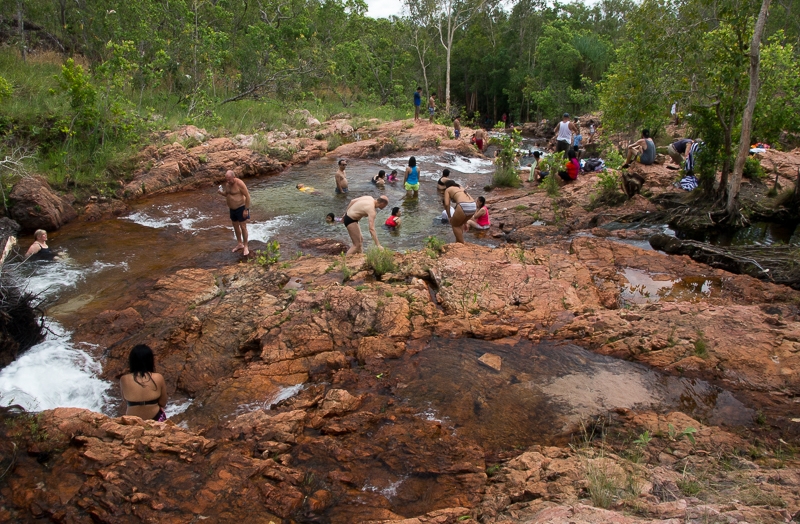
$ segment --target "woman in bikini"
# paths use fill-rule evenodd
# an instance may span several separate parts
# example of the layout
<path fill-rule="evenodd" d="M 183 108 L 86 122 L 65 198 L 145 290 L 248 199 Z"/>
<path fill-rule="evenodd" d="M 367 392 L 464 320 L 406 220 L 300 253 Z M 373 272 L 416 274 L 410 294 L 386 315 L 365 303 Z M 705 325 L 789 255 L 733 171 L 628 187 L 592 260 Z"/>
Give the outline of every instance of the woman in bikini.
<path fill-rule="evenodd" d="M 167 402 L 166 386 L 162 375 L 154 372 L 154 358 L 151 347 L 141 344 L 134 347 L 129 354 L 129 364 L 130 372 L 120 377 L 120 385 L 123 399 L 127 402 L 126 415 L 137 416 L 145 420 L 150 419 L 162 422 L 167 419 L 163 409 Z"/>
<path fill-rule="evenodd" d="M 468 220 L 475 214 L 477 207 L 473 198 L 453 180 L 449 180 L 445 185 L 444 197 L 444 207 L 450 221 L 457 243 L 464 243 L 464 229 Z M 454 204 L 455 211 L 451 214 L 451 203 Z"/>

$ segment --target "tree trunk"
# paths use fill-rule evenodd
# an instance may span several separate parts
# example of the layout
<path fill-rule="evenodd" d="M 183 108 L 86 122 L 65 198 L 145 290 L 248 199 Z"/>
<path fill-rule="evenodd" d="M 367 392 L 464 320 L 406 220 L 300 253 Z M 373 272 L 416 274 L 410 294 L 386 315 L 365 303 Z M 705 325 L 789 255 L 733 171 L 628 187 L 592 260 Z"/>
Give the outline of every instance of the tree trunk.
<path fill-rule="evenodd" d="M 740 188 L 745 162 L 749 154 L 751 133 L 753 116 L 758 94 L 759 82 L 760 45 L 764 32 L 771 0 L 762 0 L 761 8 L 755 26 L 750 49 L 750 69 L 749 73 L 750 79 L 748 96 L 742 120 L 741 131 L 738 152 L 735 162 L 734 168 L 726 189 L 727 194 L 726 213 L 728 217 L 732 217 L 738 213 L 737 199 Z"/>
<path fill-rule="evenodd" d="M 446 77 L 445 100 L 445 110 L 448 115 L 450 111 L 450 105 L 451 65 L 451 59 L 452 37 L 449 37 L 448 45 L 446 51 Z"/>
<path fill-rule="evenodd" d="M 20 46 L 23 63 L 26 61 L 27 50 L 24 31 L 23 6 L 23 0 L 17 0 L 17 13 L 18 23 L 17 23 L 21 45 Z"/>

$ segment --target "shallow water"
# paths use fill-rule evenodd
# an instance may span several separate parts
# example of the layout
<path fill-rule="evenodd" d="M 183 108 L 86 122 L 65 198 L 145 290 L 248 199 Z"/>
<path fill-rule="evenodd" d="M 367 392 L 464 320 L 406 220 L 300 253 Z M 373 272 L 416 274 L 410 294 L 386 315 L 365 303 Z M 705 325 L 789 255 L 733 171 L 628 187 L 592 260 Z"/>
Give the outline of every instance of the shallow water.
<path fill-rule="evenodd" d="M 800 227 L 796 224 L 789 224 L 766 222 L 753 222 L 749 226 L 733 231 L 687 231 L 681 230 L 677 232 L 677 238 L 698 241 L 720 246 L 768 246 L 782 244 L 800 245 Z"/>
<path fill-rule="evenodd" d="M 702 381 L 664 375 L 645 366 L 589 352 L 575 345 L 551 343 L 534 344 L 525 340 L 511 344 L 470 339 L 459 340 L 439 339 L 431 342 L 425 351 L 398 361 L 391 372 L 404 378 L 395 393 L 410 405 L 417 407 L 421 416 L 440 420 L 458 434 L 475 440 L 488 451 L 499 451 L 552 442 L 591 417 L 619 408 L 654 409 L 664 412 L 679 410 L 705 423 L 729 425 L 749 424 L 753 418 L 753 411 L 742 404 L 726 391 Z M 497 354 L 503 361 L 499 372 L 477 360 L 486 353 Z"/>
<path fill-rule="evenodd" d="M 145 294 L 156 280 L 184 268 L 213 268 L 242 259 L 230 251 L 235 241 L 224 200 L 213 187 L 196 191 L 156 196 L 130 203 L 131 211 L 120 218 L 88 223 L 74 222 L 49 236 L 50 247 L 65 254 L 61 261 L 23 264 L 23 271 L 30 276 L 27 289 L 40 297 L 50 319 L 64 327 L 3 372 L 4 403 L 10 396 L 34 410 L 63 405 L 115 410 L 114 389 L 106 382 L 95 383 L 100 368 L 97 359 L 103 351 L 72 347 L 70 327 L 106 310 L 126 308 L 132 298 Z M 399 206 L 403 211 L 403 224 L 394 232 L 382 225 L 391 212 L 388 208 L 378 213 L 377 234 L 383 246 L 396 250 L 420 248 L 430 234 L 452 241 L 452 230 L 438 219 L 443 208 L 436 183 L 444 167 L 450 167 L 453 178 L 467 185 L 475 198 L 491 178 L 492 162 L 446 154 L 418 157 L 421 174 L 420 197 L 406 200 L 401 181 L 380 192 L 369 180 L 380 169 L 404 169 L 409 157 L 391 157 L 378 160 L 350 160 L 348 165 L 349 195 L 334 195 L 335 160 L 324 159 L 290 169 L 276 177 L 245 180 L 251 193 L 252 220 L 247 223 L 253 251 L 272 239 L 280 241 L 282 254 L 286 259 L 302 249 L 301 241 L 322 236 L 349 243 L 349 236 L 342 224 L 330 225 L 323 220 L 328 211 L 341 216 L 351 198 L 367 194 L 378 197 L 383 191 L 391 200 L 390 207 Z M 72 395 L 63 393 L 62 380 L 91 384 L 78 387 Z M 299 182 L 317 188 L 317 193 L 302 193 L 295 188 Z M 170 408 L 175 415 L 188 407 L 185 398 Z M 486 236 L 467 235 L 468 241 L 493 244 Z M 22 236 L 19 247 L 24 250 L 34 239 Z M 365 220 L 361 222 L 367 246 L 371 245 Z M 51 376 L 52 380 L 32 379 Z"/>
<path fill-rule="evenodd" d="M 682 301 L 696 301 L 718 296 L 722 289 L 722 282 L 720 278 L 714 277 L 690 276 L 674 279 L 670 278 L 665 275 L 652 274 L 646 271 L 630 268 L 623 268 L 622 273 L 629 284 L 622 286 L 621 299 L 627 303 L 642 304 L 657 302 Z"/>

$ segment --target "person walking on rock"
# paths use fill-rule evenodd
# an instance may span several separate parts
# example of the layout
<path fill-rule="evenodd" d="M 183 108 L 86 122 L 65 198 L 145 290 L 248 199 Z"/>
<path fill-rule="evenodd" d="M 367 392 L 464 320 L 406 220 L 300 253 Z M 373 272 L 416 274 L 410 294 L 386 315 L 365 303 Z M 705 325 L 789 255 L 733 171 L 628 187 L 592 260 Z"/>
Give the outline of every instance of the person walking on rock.
<path fill-rule="evenodd" d="M 219 186 L 218 190 L 219 194 L 225 196 L 230 212 L 230 217 L 237 241 L 237 245 L 232 250 L 231 252 L 242 251 L 243 256 L 249 256 L 248 241 L 248 234 L 246 222 L 250 217 L 250 194 L 244 182 L 236 177 L 235 173 L 231 170 L 228 170 L 225 175 L 225 183 Z"/>
<path fill-rule="evenodd" d="M 434 122 L 434 115 L 436 107 L 435 103 L 436 93 L 432 93 L 428 101 L 429 120 L 429 124 Z"/>
<path fill-rule="evenodd" d="M 573 141 L 573 134 L 579 134 L 579 130 L 575 124 L 571 122 L 569 113 L 564 113 L 562 116 L 562 121 L 555 127 L 554 132 L 556 135 L 556 153 L 562 151 L 566 153 L 570 148 Z"/>
<path fill-rule="evenodd" d="M 344 224 L 353 243 L 352 247 L 347 251 L 347 255 L 361 253 L 363 250 L 363 239 L 359 224 L 360 219 L 368 216 L 369 227 L 369 231 L 376 247 L 381 248 L 377 235 L 375 227 L 375 221 L 377 210 L 385 208 L 389 203 L 389 198 L 383 195 L 376 199 L 368 195 L 351 200 L 342 218 L 342 223 Z"/>

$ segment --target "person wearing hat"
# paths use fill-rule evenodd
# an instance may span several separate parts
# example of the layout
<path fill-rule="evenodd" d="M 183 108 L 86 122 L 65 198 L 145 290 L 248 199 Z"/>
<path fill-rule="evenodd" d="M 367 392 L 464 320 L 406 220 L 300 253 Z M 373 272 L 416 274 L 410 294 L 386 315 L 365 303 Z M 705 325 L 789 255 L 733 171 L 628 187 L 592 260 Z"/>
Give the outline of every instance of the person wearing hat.
<path fill-rule="evenodd" d="M 570 121 L 570 116 L 568 113 L 564 113 L 562 117 L 562 121 L 555 127 L 554 132 L 556 135 L 556 153 L 562 151 L 566 152 L 571 148 L 573 134 L 578 135 L 579 131 L 576 125 Z"/>

